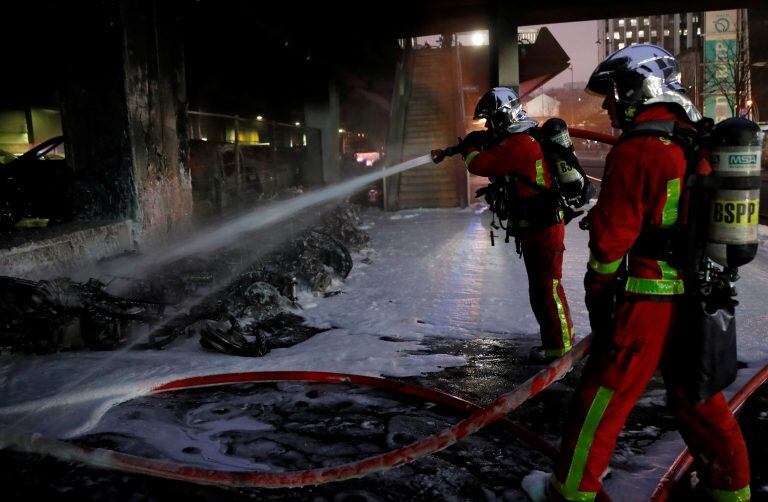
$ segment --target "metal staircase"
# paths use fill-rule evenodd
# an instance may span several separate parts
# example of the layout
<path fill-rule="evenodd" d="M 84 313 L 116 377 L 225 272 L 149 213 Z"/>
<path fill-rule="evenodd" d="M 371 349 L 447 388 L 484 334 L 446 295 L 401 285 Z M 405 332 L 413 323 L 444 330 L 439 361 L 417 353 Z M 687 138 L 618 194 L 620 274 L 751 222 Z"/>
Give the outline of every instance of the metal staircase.
<path fill-rule="evenodd" d="M 460 98 L 460 73 L 456 48 L 409 50 L 404 63 L 399 70 L 398 84 L 403 84 L 393 100 L 393 126 L 390 130 L 390 152 L 394 151 L 396 160 L 404 160 L 423 155 L 433 149 L 455 144 L 459 135 L 463 135 L 463 102 Z M 388 209 L 457 207 L 466 205 L 467 193 L 466 171 L 460 157 L 448 158 L 439 165 L 424 165 L 402 173 L 397 179 L 388 183 Z"/>

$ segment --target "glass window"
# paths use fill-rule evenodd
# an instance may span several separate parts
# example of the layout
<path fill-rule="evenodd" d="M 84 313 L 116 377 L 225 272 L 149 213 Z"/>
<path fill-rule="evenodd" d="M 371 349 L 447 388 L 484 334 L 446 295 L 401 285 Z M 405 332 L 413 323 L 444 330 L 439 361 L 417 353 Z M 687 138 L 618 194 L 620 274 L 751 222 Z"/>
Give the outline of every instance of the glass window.
<path fill-rule="evenodd" d="M 645 37 L 645 31 L 643 30 L 639 30 L 638 33 L 638 37 L 642 38 Z"/>
<path fill-rule="evenodd" d="M 651 37 L 657 37 L 658 35 L 658 34 L 657 30 L 653 29 L 655 30 L 651 30 Z"/>
<path fill-rule="evenodd" d="M 618 22 L 618 26 L 620 27 L 624 27 L 625 25 L 625 20 L 623 19 L 619 19 Z"/>
<path fill-rule="evenodd" d="M 631 31 L 627 31 L 626 34 L 626 38 L 632 38 L 633 36 L 633 32 Z"/>
<path fill-rule="evenodd" d="M 618 44 L 618 49 L 623 49 L 625 47 L 625 43 L 622 42 Z"/>
<path fill-rule="evenodd" d="M 663 33 L 665 37 L 670 35 L 670 31 L 669 29 L 665 29 Z"/>
<path fill-rule="evenodd" d="M 630 26 L 634 27 L 637 26 L 637 19 L 631 19 L 630 22 Z"/>
<path fill-rule="evenodd" d="M 692 18 L 692 22 L 697 23 L 699 22 L 699 17 L 698 15 L 694 15 Z"/>
<path fill-rule="evenodd" d="M 620 38 L 620 33 L 618 31 L 614 31 L 613 36 L 613 37 L 615 40 L 619 40 Z"/>
<path fill-rule="evenodd" d="M 646 26 L 650 26 L 650 18 L 644 18 L 643 21 L 643 25 Z"/>
<path fill-rule="evenodd" d="M 684 36 L 687 36 L 688 32 L 687 28 L 686 30 L 685 28 L 682 32 L 683 37 Z"/>
<path fill-rule="evenodd" d="M 701 35 L 701 27 L 698 27 L 697 30 L 697 35 Z"/>

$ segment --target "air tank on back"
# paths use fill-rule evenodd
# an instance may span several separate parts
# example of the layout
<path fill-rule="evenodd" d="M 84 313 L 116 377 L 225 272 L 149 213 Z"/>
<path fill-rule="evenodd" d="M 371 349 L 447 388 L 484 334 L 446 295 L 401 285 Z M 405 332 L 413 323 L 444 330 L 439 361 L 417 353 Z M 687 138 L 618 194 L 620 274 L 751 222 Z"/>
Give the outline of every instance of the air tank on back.
<path fill-rule="evenodd" d="M 574 152 L 574 148 L 567 127 L 566 122 L 559 118 L 551 118 L 544 123 L 541 128 L 541 137 L 544 144 L 544 152 L 551 171 L 555 174 L 556 181 L 563 196 L 569 204 L 574 204 L 582 193 L 586 181 Z M 580 206 L 583 202 L 575 205 Z"/>
<path fill-rule="evenodd" d="M 730 118 L 717 124 L 710 135 L 710 161 L 713 169 L 714 189 L 711 199 L 706 250 L 708 257 L 720 265 L 731 268 L 738 267 L 750 262 L 755 257 L 758 246 L 758 229 L 761 174 L 761 150 L 764 134 L 754 122 L 741 118 Z"/>

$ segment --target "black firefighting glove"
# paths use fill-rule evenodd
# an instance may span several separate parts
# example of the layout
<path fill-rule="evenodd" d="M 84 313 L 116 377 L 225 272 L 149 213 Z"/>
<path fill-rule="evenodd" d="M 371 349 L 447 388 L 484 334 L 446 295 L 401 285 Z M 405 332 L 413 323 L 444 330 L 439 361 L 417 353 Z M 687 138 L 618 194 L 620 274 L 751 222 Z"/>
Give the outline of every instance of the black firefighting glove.
<path fill-rule="evenodd" d="M 580 220 L 578 225 L 581 230 L 588 231 L 590 227 L 590 222 L 589 220 L 590 212 L 588 211 L 586 216 Z"/>
<path fill-rule="evenodd" d="M 459 152 L 455 149 L 458 147 L 454 146 L 452 147 L 447 147 L 443 149 L 439 149 L 431 150 L 430 154 L 432 158 L 433 162 L 437 164 L 443 161 L 446 157 L 450 157 Z"/>
<path fill-rule="evenodd" d="M 585 295 L 585 304 L 588 310 L 591 328 L 593 333 L 608 334 L 612 332 L 614 325 L 614 313 L 616 306 L 618 293 L 620 288 L 620 282 L 614 274 L 609 275 L 597 273 L 589 267 L 584 279 Z"/>
<path fill-rule="evenodd" d="M 437 164 L 443 161 L 448 154 L 447 155 L 446 151 L 449 147 L 445 149 L 434 149 L 430 151 L 431 159 L 432 157 L 433 162 Z"/>
<path fill-rule="evenodd" d="M 564 215 L 563 219 L 565 226 L 571 221 L 584 213 L 584 210 L 577 211 L 567 205 L 563 207 L 563 215 Z"/>

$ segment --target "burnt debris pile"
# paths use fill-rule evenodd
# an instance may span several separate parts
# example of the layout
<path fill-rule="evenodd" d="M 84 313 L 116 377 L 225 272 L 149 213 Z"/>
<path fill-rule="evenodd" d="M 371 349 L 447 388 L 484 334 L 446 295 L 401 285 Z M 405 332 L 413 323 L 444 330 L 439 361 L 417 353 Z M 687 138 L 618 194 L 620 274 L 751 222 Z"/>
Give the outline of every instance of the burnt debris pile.
<path fill-rule="evenodd" d="M 126 343 L 136 325 L 149 325 L 159 322 L 165 312 L 165 304 L 149 301 L 113 296 L 105 291 L 105 284 L 93 279 L 85 283 L 80 283 L 64 278 L 36 282 L 10 277 L 0 277 L 0 351 L 7 352 L 41 353 L 88 348 L 95 350 L 107 350 L 116 348 Z"/>
<path fill-rule="evenodd" d="M 199 336 L 203 347 L 243 356 L 261 356 L 273 348 L 289 346 L 309 338 L 320 330 L 303 325 L 297 296 L 299 290 L 308 290 L 316 294 L 332 294 L 333 279 L 345 279 L 353 267 L 352 254 L 368 244 L 368 233 L 358 228 L 359 212 L 355 206 L 342 205 L 329 212 L 316 224 L 266 255 L 257 243 L 249 249 L 224 250 L 210 256 L 187 257 L 145 278 L 113 277 L 106 283 L 93 279 L 83 283 L 64 278 L 36 282 L 18 278 L 0 277 L 0 352 L 41 353 L 81 349 L 108 350 L 131 344 L 137 348 L 154 349 L 164 348 L 180 338 Z"/>

